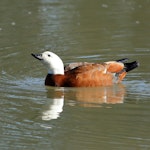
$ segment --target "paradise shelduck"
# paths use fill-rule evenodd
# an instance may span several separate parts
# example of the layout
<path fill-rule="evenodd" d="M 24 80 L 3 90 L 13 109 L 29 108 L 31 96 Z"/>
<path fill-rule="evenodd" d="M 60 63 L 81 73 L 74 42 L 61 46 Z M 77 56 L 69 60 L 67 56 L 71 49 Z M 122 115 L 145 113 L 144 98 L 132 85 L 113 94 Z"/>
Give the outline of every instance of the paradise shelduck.
<path fill-rule="evenodd" d="M 48 86 L 69 87 L 88 87 L 105 86 L 112 85 L 115 83 L 120 83 L 129 71 L 134 69 L 134 68 L 138 67 L 138 62 L 135 61 L 128 63 L 127 62 L 128 59 L 126 58 L 114 61 L 110 61 L 102 63 L 93 63 L 83 62 L 73 63 L 69 64 L 64 67 L 64 65 L 62 61 L 57 55 L 52 52 L 47 51 L 40 54 L 30 54 L 34 57 L 42 62 L 47 68 L 48 69 L 48 73 L 45 80 L 45 85 Z"/>

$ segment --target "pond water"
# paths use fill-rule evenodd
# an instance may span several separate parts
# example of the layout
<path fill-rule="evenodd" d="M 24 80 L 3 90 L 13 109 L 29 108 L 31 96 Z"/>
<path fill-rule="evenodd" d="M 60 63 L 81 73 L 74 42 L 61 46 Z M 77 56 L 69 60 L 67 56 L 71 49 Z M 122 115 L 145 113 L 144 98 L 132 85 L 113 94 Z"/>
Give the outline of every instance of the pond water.
<path fill-rule="evenodd" d="M 4 150 L 7 149 L 15 150 L 20 149 L 24 150 L 34 149 L 39 150 L 43 149 L 60 150 L 75 150 L 79 149 L 86 150 L 100 150 L 98 149 L 112 150 L 123 149 L 121 150 L 138 149 L 146 150 L 150 149 L 150 105 L 150 72 L 149 60 L 150 56 L 150 34 L 149 30 L 150 22 L 149 16 L 150 10 L 150 0 L 143 1 L 133 0 L 128 1 L 124 0 L 109 1 L 71 0 L 28 0 L 24 1 L 16 0 L 12 1 L 6 0 L 2 0 L 0 7 L 0 35 L 1 39 L 0 43 L 0 52 L 1 56 L 0 61 L 0 110 L 0 149 Z M 86 88 L 66 88 L 44 87 L 44 80 L 47 73 L 45 68 L 29 54 L 33 53 L 38 53 L 49 50 L 54 52 L 60 56 L 65 63 L 81 61 L 94 62 L 100 62 L 119 59 L 128 57 L 131 60 L 136 60 L 141 64 L 138 68 L 129 73 L 125 79 L 121 84 L 108 87 Z"/>

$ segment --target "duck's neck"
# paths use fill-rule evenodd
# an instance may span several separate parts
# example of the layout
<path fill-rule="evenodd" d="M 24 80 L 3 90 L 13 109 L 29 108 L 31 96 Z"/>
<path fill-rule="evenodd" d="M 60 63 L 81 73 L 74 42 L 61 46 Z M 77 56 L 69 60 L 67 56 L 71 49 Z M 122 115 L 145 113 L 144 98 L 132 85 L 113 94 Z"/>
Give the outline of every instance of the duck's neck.
<path fill-rule="evenodd" d="M 53 75 L 59 75 L 57 74 L 61 75 L 64 75 L 64 69 L 62 68 L 63 69 L 58 68 L 60 69 L 48 70 L 48 74 Z"/>
<path fill-rule="evenodd" d="M 47 66 L 48 72 L 48 74 L 55 75 L 59 74 L 60 75 L 64 75 L 64 67 L 63 63 L 59 63 L 59 64 L 56 63 L 55 65 L 51 66 Z"/>

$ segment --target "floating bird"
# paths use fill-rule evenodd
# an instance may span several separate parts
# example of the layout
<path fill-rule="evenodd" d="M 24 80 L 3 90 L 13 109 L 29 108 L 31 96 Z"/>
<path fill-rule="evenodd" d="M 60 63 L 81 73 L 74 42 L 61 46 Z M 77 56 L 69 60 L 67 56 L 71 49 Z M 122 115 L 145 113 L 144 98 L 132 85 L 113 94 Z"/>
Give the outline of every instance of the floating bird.
<path fill-rule="evenodd" d="M 61 59 L 57 55 L 52 52 L 47 51 L 40 54 L 34 54 L 32 53 L 31 55 L 42 62 L 46 67 L 48 69 L 48 73 L 45 80 L 45 85 L 47 86 L 68 87 L 90 87 L 103 86 L 107 86 L 112 85 L 116 83 L 120 83 L 124 78 L 129 71 L 134 69 L 134 68 L 138 67 L 138 62 L 135 61 L 127 63 L 128 59 L 126 58 L 114 61 L 110 61 L 101 63 L 93 63 L 83 62 L 71 63 L 67 65 L 64 68 L 64 65 Z"/>

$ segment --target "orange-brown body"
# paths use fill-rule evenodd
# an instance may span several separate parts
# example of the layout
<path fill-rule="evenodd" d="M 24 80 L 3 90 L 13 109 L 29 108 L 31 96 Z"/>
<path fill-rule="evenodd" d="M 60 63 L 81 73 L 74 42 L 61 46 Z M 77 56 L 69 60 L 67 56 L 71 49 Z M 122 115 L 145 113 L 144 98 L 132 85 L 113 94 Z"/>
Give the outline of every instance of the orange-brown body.
<path fill-rule="evenodd" d="M 124 66 L 122 63 L 112 61 L 114 62 L 102 63 L 104 64 L 88 63 L 73 63 L 67 66 L 66 68 L 67 68 L 64 75 L 60 75 L 58 74 L 56 75 L 48 74 L 45 81 L 45 85 L 53 86 L 68 87 L 88 87 L 103 86 L 112 85 L 112 84 L 120 82 L 125 76 L 126 75 L 126 71 L 124 70 Z"/>

